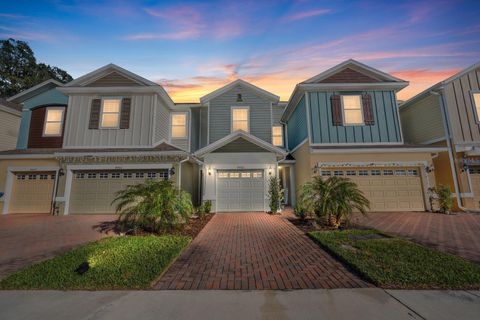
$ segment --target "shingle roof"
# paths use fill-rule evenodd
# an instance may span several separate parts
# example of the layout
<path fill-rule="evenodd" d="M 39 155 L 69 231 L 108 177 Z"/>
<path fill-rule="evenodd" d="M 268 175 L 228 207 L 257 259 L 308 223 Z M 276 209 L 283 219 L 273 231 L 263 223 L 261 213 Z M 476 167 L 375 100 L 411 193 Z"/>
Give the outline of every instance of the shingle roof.
<path fill-rule="evenodd" d="M 18 104 L 13 102 L 7 101 L 6 99 L 2 98 L 0 98 L 0 105 L 10 108 L 17 111 L 22 111 L 22 109 L 21 105 Z"/>

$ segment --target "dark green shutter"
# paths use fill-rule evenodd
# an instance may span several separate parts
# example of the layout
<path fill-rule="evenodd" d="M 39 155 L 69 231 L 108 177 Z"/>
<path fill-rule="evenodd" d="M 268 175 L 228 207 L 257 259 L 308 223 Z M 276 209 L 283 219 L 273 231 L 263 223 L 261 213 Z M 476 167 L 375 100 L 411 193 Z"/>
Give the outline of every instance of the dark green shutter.
<path fill-rule="evenodd" d="M 121 106 L 120 125 L 120 129 L 128 129 L 129 127 L 130 122 L 131 102 L 131 98 L 124 98 L 123 97 Z"/>
<path fill-rule="evenodd" d="M 90 114 L 89 125 L 89 129 L 98 129 L 99 127 L 100 115 L 101 103 L 101 99 L 93 99 L 91 105 Z"/>

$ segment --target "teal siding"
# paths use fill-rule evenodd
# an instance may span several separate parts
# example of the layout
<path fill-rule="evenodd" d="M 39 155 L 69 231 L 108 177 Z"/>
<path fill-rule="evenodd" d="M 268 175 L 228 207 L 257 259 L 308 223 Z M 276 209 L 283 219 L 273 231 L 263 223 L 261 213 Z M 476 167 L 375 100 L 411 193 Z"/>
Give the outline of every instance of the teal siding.
<path fill-rule="evenodd" d="M 290 117 L 287 123 L 288 141 L 288 148 L 291 150 L 298 146 L 300 143 L 308 137 L 306 115 L 306 110 L 305 99 L 306 98 L 302 97 L 293 113 Z"/>
<path fill-rule="evenodd" d="M 367 93 L 371 95 L 373 111 L 375 116 L 375 124 L 371 126 L 333 126 L 331 112 L 330 99 L 332 94 L 347 94 L 342 92 L 313 92 L 309 93 L 310 105 L 311 121 L 312 143 L 376 143 L 401 142 L 401 135 L 398 114 L 396 111 L 396 99 L 393 91 L 366 91 L 364 92 L 354 92 L 359 94 Z M 348 94 L 352 94 L 353 92 L 348 92 Z M 291 134 L 289 127 L 289 135 Z"/>
<path fill-rule="evenodd" d="M 28 145 L 28 138 L 31 116 L 31 110 L 39 106 L 52 105 L 60 105 L 58 104 L 67 105 L 68 103 L 68 97 L 57 90 L 53 88 L 29 99 L 23 102 L 23 106 L 22 117 L 20 126 L 19 133 L 17 140 L 17 149 L 26 149 Z"/>

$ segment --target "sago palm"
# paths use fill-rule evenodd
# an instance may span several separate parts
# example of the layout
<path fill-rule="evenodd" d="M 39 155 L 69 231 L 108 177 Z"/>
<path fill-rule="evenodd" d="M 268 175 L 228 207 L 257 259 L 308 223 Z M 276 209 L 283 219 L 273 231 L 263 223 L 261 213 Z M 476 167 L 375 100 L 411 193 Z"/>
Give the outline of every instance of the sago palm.
<path fill-rule="evenodd" d="M 313 208 L 314 212 L 318 219 L 326 217 L 332 226 L 339 228 L 342 219 L 348 224 L 353 212 L 357 211 L 365 215 L 370 205 L 369 200 L 365 197 L 363 193 L 353 181 L 347 178 L 334 176 L 324 179 L 321 177 L 314 177 L 312 181 L 305 184 L 302 190 L 302 198 L 307 201 L 307 205 Z"/>
<path fill-rule="evenodd" d="M 162 230 L 171 229 L 179 224 L 184 223 L 193 212 L 193 208 L 190 194 L 182 190 L 178 190 L 170 180 L 146 180 L 145 183 L 127 186 L 124 190 L 117 192 L 116 197 L 111 204 L 117 203 L 116 211 L 119 215 L 119 221 L 124 224 L 135 228 L 141 228 L 147 231 L 158 232 Z"/>

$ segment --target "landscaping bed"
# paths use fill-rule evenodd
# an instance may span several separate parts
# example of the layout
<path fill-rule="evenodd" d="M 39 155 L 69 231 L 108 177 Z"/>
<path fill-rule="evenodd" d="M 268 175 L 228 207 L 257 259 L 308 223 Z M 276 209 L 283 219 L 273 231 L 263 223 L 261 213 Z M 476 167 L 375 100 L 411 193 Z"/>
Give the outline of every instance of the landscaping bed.
<path fill-rule="evenodd" d="M 344 231 L 314 231 L 307 234 L 324 248 L 362 276 L 376 285 L 385 288 L 408 289 L 480 289 L 480 265 L 450 254 L 440 252 L 406 240 L 389 236 L 374 230 L 346 230 Z"/>
<path fill-rule="evenodd" d="M 107 238 L 84 245 L 56 257 L 28 267 L 6 278 L 0 282 L 0 289 L 27 289 L 86 290 L 135 289 L 148 289 L 170 265 L 188 244 L 191 240 L 191 237 L 175 235 L 163 235 L 161 236 L 124 236 Z M 85 273 L 80 274 L 75 271 L 83 262 L 88 262 L 89 268 Z"/>

